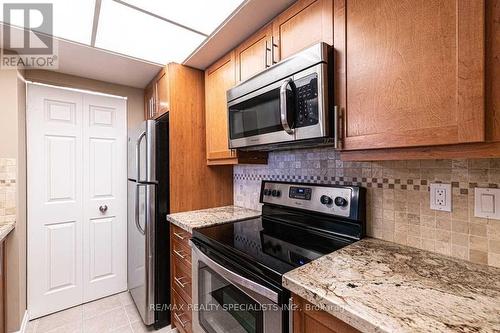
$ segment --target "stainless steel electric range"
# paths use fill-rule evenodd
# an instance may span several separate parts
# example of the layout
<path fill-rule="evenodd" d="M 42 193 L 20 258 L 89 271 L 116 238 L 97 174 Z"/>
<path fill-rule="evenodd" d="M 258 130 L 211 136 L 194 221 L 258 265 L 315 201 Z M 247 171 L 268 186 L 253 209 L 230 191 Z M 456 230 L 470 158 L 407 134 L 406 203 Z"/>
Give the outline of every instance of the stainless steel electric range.
<path fill-rule="evenodd" d="M 262 333 L 292 332 L 291 312 L 289 312 L 290 294 L 281 284 L 283 274 L 314 259 L 360 240 L 365 235 L 365 189 L 353 186 L 346 186 L 307 184 L 264 181 L 262 185 L 260 200 L 263 204 L 261 217 L 195 230 L 191 239 L 193 255 L 193 331 L 211 333 L 229 332 Z"/>

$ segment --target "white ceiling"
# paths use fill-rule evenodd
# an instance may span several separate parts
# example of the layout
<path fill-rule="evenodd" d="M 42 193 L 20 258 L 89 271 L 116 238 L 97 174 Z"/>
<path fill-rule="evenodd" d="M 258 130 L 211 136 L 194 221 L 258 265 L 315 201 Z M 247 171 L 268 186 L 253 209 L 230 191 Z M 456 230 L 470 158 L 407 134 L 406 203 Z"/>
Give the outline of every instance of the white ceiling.
<path fill-rule="evenodd" d="M 54 71 L 92 79 L 124 85 L 139 88 L 144 88 L 158 72 L 163 66 L 153 63 L 151 63 L 103 50 L 64 40 L 57 39 L 56 44 L 58 60 L 58 66 Z M 3 34 L 4 25 L 0 24 L 0 34 Z M 16 29 L 17 34 L 22 34 L 22 29 Z M 3 39 L 0 39 L 0 48 L 3 48 Z"/>
<path fill-rule="evenodd" d="M 19 27 L 27 27 L 32 30 L 49 34 L 62 39 L 79 43 L 87 46 L 96 47 L 135 58 L 164 65 L 170 62 L 181 62 L 191 53 L 235 10 L 246 0 L 219 0 L 215 1 L 199 0 L 40 0 L 30 0 L 29 3 L 48 3 L 52 5 L 53 25 L 53 32 L 48 32 L 41 24 L 48 16 L 35 9 L 30 10 L 29 22 L 25 22 L 25 12 L 21 10 L 13 10 L 4 17 L 3 4 L 26 4 L 26 0 L 0 0 L 0 20 L 7 19 L 4 23 Z M 174 45 L 176 47 L 162 47 L 161 44 Z"/>
<path fill-rule="evenodd" d="M 184 61 L 184 64 L 195 68 L 204 69 L 246 39 L 256 31 L 267 23 L 277 15 L 293 4 L 297 0 L 252 0 L 247 2 L 239 8 L 208 38 Z"/>
<path fill-rule="evenodd" d="M 202 0 L 50 0 L 59 5 L 54 7 L 54 15 L 64 18 L 54 22 L 54 35 L 62 37 L 56 38 L 58 53 L 58 72 L 140 88 L 144 88 L 164 64 L 172 61 L 182 63 L 197 68 L 204 69 L 286 8 L 296 0 L 246 0 L 238 7 L 242 0 L 218 0 L 214 1 Z M 97 27 L 87 25 L 96 16 L 100 17 Z M 99 14 L 96 15 L 95 1 L 100 2 Z M 48 0 L 30 0 L 30 3 L 46 3 Z M 8 3 L 25 3 L 25 0 L 9 0 Z M 75 28 L 65 29 L 64 24 L 74 24 Z M 89 46 L 89 39 L 94 41 L 95 46 Z M 214 11 L 207 7 L 222 8 Z M 4 25 L 0 24 L 0 33 Z M 0 48 L 4 45 L 0 39 Z M 171 23 L 174 18 L 178 21 Z M 0 4 L 7 2 L 0 0 Z"/>

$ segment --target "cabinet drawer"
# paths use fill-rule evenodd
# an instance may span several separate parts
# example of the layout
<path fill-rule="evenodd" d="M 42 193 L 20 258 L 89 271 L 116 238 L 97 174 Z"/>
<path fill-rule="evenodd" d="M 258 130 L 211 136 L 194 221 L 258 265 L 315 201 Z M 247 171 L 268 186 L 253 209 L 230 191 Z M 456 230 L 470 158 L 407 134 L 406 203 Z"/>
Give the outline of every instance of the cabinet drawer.
<path fill-rule="evenodd" d="M 191 237 L 191 234 L 188 232 L 174 225 L 171 225 L 171 231 L 172 231 L 171 235 L 172 239 L 173 239 L 189 247 L 189 243 L 188 242 Z"/>
<path fill-rule="evenodd" d="M 186 302 L 174 291 L 172 292 L 174 305 L 172 313 L 172 321 L 174 325 L 178 330 L 179 332 L 184 333 L 192 333 L 192 314 L 191 310 Z"/>
<path fill-rule="evenodd" d="M 178 260 L 182 262 L 189 267 L 191 267 L 191 249 L 189 245 L 189 240 L 191 237 L 190 233 L 174 225 L 171 225 L 171 245 L 172 249 L 171 250 L 172 260 Z"/>
<path fill-rule="evenodd" d="M 188 266 L 189 267 L 191 267 L 191 250 L 190 246 L 177 241 L 174 239 L 172 242 L 172 257 L 174 261 L 179 261 Z"/>
<path fill-rule="evenodd" d="M 192 297 L 192 281 L 191 266 L 187 266 L 179 261 L 174 259 L 172 267 L 173 268 L 172 275 L 172 284 L 173 288 L 182 298 L 191 303 Z"/>

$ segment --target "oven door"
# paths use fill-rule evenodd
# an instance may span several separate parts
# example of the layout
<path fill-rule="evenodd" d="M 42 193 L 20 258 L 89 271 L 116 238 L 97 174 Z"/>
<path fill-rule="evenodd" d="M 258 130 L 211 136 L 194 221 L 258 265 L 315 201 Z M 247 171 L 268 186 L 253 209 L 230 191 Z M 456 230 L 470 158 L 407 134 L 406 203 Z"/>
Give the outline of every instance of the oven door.
<path fill-rule="evenodd" d="M 327 65 L 322 63 L 307 69 L 231 101 L 228 103 L 229 123 L 229 148 L 239 148 L 288 142 L 293 141 L 326 137 L 331 135 L 328 111 L 328 94 Z"/>
<path fill-rule="evenodd" d="M 222 332 L 247 333 L 283 333 L 283 317 L 285 312 L 277 305 L 279 294 L 226 268 L 213 260 L 192 244 L 193 274 L 193 328 L 193 332 L 218 333 Z"/>

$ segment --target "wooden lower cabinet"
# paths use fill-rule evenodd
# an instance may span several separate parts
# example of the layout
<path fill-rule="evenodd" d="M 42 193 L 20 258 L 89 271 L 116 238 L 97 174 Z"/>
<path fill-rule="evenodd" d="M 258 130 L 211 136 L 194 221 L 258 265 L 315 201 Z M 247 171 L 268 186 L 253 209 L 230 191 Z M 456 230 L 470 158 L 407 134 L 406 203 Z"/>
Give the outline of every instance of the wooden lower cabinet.
<path fill-rule="evenodd" d="M 324 311 L 318 309 L 313 305 L 297 295 L 293 295 L 294 312 L 293 315 L 293 332 L 296 333 L 359 333 L 360 331 Z"/>
<path fill-rule="evenodd" d="M 172 313 L 172 327 L 175 327 L 181 333 L 192 333 L 192 313 L 189 306 L 190 303 L 187 303 L 174 289 L 172 293 L 172 297 L 174 306 Z"/>
<path fill-rule="evenodd" d="M 172 326 L 177 328 L 180 333 L 192 333 L 192 313 L 191 311 L 192 297 L 191 249 L 188 242 L 191 236 L 190 233 L 172 224 L 170 226 L 170 237 L 171 259 L 170 265 L 171 275 L 171 284 L 172 296 L 171 300 L 172 306 L 172 319 L 171 317 Z"/>

